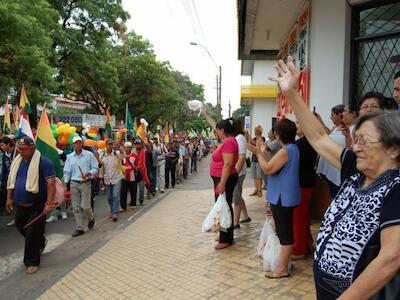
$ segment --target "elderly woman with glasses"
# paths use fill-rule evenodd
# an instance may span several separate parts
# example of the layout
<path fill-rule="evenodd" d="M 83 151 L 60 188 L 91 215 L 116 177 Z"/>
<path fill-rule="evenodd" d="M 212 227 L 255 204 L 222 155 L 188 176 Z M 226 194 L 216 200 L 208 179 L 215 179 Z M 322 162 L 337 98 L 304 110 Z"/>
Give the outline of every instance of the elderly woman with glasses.
<path fill-rule="evenodd" d="M 326 212 L 317 240 L 314 264 L 314 274 L 318 299 L 367 299 L 375 297 L 379 299 L 395 299 L 399 296 L 400 238 L 400 210 L 398 202 L 400 198 L 400 114 L 396 112 L 371 113 L 360 117 L 355 124 L 353 135 L 353 150 L 345 149 L 330 139 L 326 132 L 304 103 L 296 89 L 299 73 L 294 67 L 293 60 L 290 56 L 287 64 L 279 60 L 277 67 L 280 77 L 270 79 L 276 81 L 296 115 L 298 121 L 310 143 L 318 153 L 342 172 L 342 183 L 338 194 Z"/>

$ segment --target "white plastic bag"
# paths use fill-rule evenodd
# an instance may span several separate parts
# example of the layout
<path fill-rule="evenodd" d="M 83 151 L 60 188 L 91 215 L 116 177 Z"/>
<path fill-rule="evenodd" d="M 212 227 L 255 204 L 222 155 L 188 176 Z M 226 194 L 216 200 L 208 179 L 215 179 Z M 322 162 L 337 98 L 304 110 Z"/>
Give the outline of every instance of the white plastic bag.
<path fill-rule="evenodd" d="M 195 111 L 199 111 L 198 117 L 199 116 L 200 116 L 202 108 L 203 108 L 203 103 L 201 101 L 197 100 L 190 100 L 189 102 L 188 100 L 188 105 L 189 109 Z"/>
<path fill-rule="evenodd" d="M 260 234 L 257 251 L 257 256 L 262 257 L 263 257 L 263 254 L 266 243 L 269 235 L 270 235 L 273 233 L 274 233 L 273 223 L 273 219 L 268 219 L 268 217 L 264 223 L 262 230 Z"/>
<path fill-rule="evenodd" d="M 281 246 L 278 238 L 273 228 L 272 223 L 272 219 L 270 220 L 266 220 L 265 225 L 264 223 L 263 229 L 260 235 L 259 247 L 257 251 L 257 254 L 262 250 L 263 262 L 263 268 L 265 272 L 271 271 L 275 271 L 278 264 L 279 259 L 281 250 Z M 263 249 L 260 248 L 262 238 L 264 241 L 264 245 Z"/>
<path fill-rule="evenodd" d="M 232 220 L 230 211 L 228 203 L 227 204 L 225 193 L 221 193 L 207 216 L 202 225 L 202 232 L 207 232 L 213 229 L 218 232 L 221 228 L 224 229 L 230 228 L 232 224 Z"/>

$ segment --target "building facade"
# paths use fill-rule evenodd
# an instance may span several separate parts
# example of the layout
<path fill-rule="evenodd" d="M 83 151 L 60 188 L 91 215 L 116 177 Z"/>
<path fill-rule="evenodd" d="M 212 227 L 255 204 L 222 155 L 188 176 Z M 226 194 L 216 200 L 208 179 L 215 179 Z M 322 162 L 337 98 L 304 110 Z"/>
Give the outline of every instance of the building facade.
<path fill-rule="evenodd" d="M 400 1 L 392 0 L 365 1 L 356 0 L 238 0 L 239 34 L 239 58 L 242 62 L 242 75 L 251 76 L 251 85 L 258 85 L 272 86 L 267 77 L 277 75 L 272 67 L 278 58 L 284 58 L 289 54 L 295 57 L 297 67 L 304 71 L 302 91 L 310 108 L 316 110 L 329 126 L 330 109 L 337 104 L 355 102 L 365 93 L 373 90 L 381 92 L 388 97 L 392 95 L 394 73 L 400 69 L 398 62 L 394 58 L 400 56 Z M 257 126 L 254 122 L 267 117 L 265 124 L 271 124 L 270 115 L 292 117 L 292 113 L 277 91 L 276 100 L 263 97 L 250 101 L 242 94 L 242 105 L 249 104 L 253 106 L 252 125 Z M 271 105 L 262 104 L 263 108 L 268 107 L 268 112 L 258 109 L 263 102 L 275 103 L 275 111 Z"/>
<path fill-rule="evenodd" d="M 260 124 L 268 130 L 272 125 L 274 117 L 286 117 L 295 119 L 283 96 L 267 78 L 277 74 L 273 67 L 278 59 L 284 59 L 289 55 L 294 57 L 296 66 L 302 71 L 298 88 L 309 108 L 319 113 L 329 128 L 333 125 L 330 120 L 331 108 L 338 104 L 356 103 L 364 93 L 371 91 L 381 92 L 387 97 L 392 97 L 394 73 L 400 70 L 400 1 L 394 0 L 238 0 L 239 36 L 239 58 L 242 62 L 241 74 L 251 76 L 251 85 L 242 87 L 241 104 L 250 106 L 251 129 Z M 325 184 L 319 180 L 317 185 L 314 202 L 311 207 L 311 217 L 320 219 L 331 200 Z M 263 88 L 265 93 L 255 93 Z M 276 90 L 273 98 L 272 89 Z"/>

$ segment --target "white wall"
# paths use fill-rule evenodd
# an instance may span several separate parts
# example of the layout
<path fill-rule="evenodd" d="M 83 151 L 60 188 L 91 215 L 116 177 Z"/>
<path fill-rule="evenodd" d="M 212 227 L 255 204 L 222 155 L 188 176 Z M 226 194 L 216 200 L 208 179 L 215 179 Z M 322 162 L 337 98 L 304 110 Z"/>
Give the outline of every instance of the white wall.
<path fill-rule="evenodd" d="M 276 116 L 276 100 L 270 99 L 255 99 L 252 106 L 250 110 L 251 120 L 251 135 L 254 136 L 254 128 L 259 125 L 263 126 L 264 131 L 263 132 L 263 136 L 267 138 L 267 134 L 272 125 L 272 118 Z"/>
<path fill-rule="evenodd" d="M 333 106 L 348 102 L 347 98 L 349 86 L 349 69 L 350 37 L 349 33 L 350 29 L 350 20 L 349 16 L 350 8 L 347 4 L 346 0 L 312 0 L 311 5 L 310 40 L 310 110 L 314 105 L 317 111 L 328 126 L 332 125 L 330 118 L 330 111 Z"/>
<path fill-rule="evenodd" d="M 276 61 L 270 61 L 256 60 L 254 63 L 253 73 L 251 79 L 251 84 L 255 85 L 262 84 L 266 84 L 270 85 L 275 83 L 269 80 L 268 81 L 268 77 L 276 75 L 276 71 L 274 67 L 276 63 Z"/>

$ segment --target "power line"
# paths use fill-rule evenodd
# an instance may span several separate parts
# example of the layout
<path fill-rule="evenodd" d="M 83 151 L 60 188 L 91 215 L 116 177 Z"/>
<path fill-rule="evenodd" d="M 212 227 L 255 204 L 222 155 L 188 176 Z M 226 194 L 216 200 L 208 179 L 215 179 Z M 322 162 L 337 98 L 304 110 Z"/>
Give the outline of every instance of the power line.
<path fill-rule="evenodd" d="M 207 47 L 207 42 L 205 38 L 205 37 L 200 20 L 198 14 L 198 13 L 195 2 L 194 0 L 191 0 L 192 6 L 195 13 L 196 18 L 197 20 L 198 26 L 200 30 L 201 38 L 202 36 L 203 41 L 202 41 L 205 46 Z"/>

